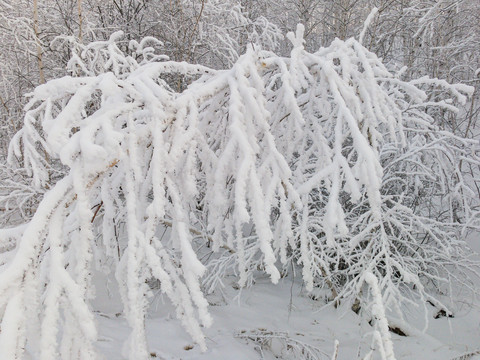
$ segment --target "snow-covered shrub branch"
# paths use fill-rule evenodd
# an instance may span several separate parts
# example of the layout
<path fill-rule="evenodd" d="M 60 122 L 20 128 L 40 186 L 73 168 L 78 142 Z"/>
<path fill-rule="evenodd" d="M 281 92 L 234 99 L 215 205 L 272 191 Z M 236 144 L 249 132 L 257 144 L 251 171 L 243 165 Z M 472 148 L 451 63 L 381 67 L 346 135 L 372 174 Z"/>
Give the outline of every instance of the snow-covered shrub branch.
<path fill-rule="evenodd" d="M 395 357 L 393 349 L 393 345 L 390 334 L 381 292 L 378 282 L 378 280 L 373 273 L 367 271 L 364 275 L 364 280 L 369 288 L 372 298 L 371 311 L 375 328 L 373 332 L 373 340 L 377 343 L 382 360 L 395 360 Z M 372 350 L 364 359 L 370 359 Z"/>
<path fill-rule="evenodd" d="M 414 82 L 406 82 L 388 71 L 378 58 L 355 40 L 337 41 L 313 54 L 303 49 L 303 26 L 299 26 L 296 33 L 287 35 L 293 46 L 290 58 L 284 58 L 250 45 L 230 69 L 219 71 L 158 56 L 144 43 L 133 43 L 128 55 L 117 46 L 119 35 L 78 48 L 69 64 L 73 76 L 54 80 L 36 88 L 31 95 L 22 130 L 12 140 L 9 159 L 19 158 L 32 180 L 32 186 L 46 192 L 31 220 L 17 231 L 15 252 L 9 244 L 0 263 L 0 345 L 11 359 L 21 358 L 26 343 L 43 359 L 95 359 L 93 344 L 96 338 L 95 322 L 88 306 L 93 295 L 91 270 L 94 264 L 106 271 L 115 269 L 128 322 L 133 329 L 124 354 L 131 359 L 148 359 L 144 321 L 151 293 L 148 283 L 154 277 L 177 309 L 177 315 L 194 340 L 204 349 L 206 344 L 200 327 L 211 323 L 200 280 L 208 268 L 219 273 L 205 276 L 207 292 L 221 282 L 221 276 L 235 267 L 241 287 L 251 282 L 253 272 L 263 268 L 275 284 L 282 277 L 278 267 L 300 263 L 308 291 L 325 283 L 335 297 L 358 298 L 367 275 L 375 278 L 385 306 L 396 308 L 412 296 L 435 299 L 427 283 L 441 284 L 457 274 L 452 267 L 469 268 L 460 234 L 477 224 L 477 206 L 458 160 L 478 165 L 474 143 L 437 129 L 428 109 L 439 107 L 454 110 L 448 102 L 426 102 L 427 96 Z M 215 251 L 228 250 L 201 263 L 192 242 L 200 238 Z M 428 79 L 447 88 L 462 101 L 471 89 Z M 180 75 L 190 83 L 182 92 L 170 84 L 173 75 Z"/>

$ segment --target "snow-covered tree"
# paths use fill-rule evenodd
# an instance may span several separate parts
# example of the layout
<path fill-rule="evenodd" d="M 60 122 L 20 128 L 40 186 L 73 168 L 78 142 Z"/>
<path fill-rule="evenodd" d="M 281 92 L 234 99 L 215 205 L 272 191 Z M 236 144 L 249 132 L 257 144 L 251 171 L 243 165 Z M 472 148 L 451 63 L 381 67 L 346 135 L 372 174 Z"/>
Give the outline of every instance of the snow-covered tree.
<path fill-rule="evenodd" d="M 370 299 L 364 289 L 370 287 L 374 299 L 371 313 L 377 317 L 381 336 L 385 330 L 384 307 L 399 311 L 401 304 L 414 298 L 429 299 L 448 311 L 431 286 L 451 285 L 470 264 L 462 238 L 469 228 L 477 228 L 477 200 L 472 195 L 471 182 L 461 170 L 462 162 L 478 165 L 477 144 L 436 127 L 433 108 L 456 112 L 449 99 L 430 102 L 421 87 L 442 88 L 462 103 L 473 89 L 425 78 L 404 82 L 401 73 L 393 74 L 356 39 L 338 40 L 312 54 L 304 49 L 304 27 L 299 25 L 296 32 L 287 34 L 293 48 L 289 57 L 280 57 L 253 44 L 225 71 L 173 60 L 154 54 L 155 38 L 130 42 L 128 52 L 118 46 L 120 34 L 78 48 L 68 65 L 72 76 L 52 80 L 36 88 L 30 96 L 23 127 L 10 142 L 10 162 L 20 159 L 24 170 L 31 176 L 31 186 L 44 194 L 30 222 L 0 232 L 0 347 L 6 359 L 21 359 L 26 347 L 41 359 L 94 359 L 97 333 L 89 302 L 95 295 L 92 285 L 92 268 L 95 264 L 106 272 L 114 269 L 120 288 L 126 317 L 132 329 L 125 351 L 129 359 L 148 359 L 144 320 L 151 291 L 147 283 L 154 277 L 176 308 L 177 316 L 195 341 L 206 348 L 201 326 L 211 325 L 201 277 L 210 288 L 233 264 L 241 287 L 248 284 L 257 269 L 262 268 L 275 284 L 281 277 L 281 267 L 301 266 L 307 291 L 322 285 L 331 291 L 334 299 Z M 217 255 L 204 264 L 197 255 L 194 239 L 207 243 Z M 177 88 L 170 80 L 180 74 L 189 86 Z M 389 337 L 384 338 L 387 355 L 393 356 Z"/>

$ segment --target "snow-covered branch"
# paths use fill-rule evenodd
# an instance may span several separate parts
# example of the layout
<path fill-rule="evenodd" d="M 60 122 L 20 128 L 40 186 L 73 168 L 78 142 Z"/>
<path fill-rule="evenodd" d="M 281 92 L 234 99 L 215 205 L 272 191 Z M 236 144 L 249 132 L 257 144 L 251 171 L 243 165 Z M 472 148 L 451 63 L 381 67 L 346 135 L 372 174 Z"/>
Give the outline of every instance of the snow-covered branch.
<path fill-rule="evenodd" d="M 275 284 L 281 278 L 280 266 L 301 265 L 307 291 L 325 284 L 335 297 L 358 298 L 365 280 L 373 290 L 376 309 L 395 308 L 412 297 L 435 298 L 427 282 L 440 287 L 469 266 L 461 234 L 478 225 L 478 206 L 472 194 L 471 181 L 462 171 L 459 161 L 479 165 L 476 144 L 437 128 L 429 110 L 450 103 L 427 101 L 427 94 L 417 86 L 430 80 L 406 82 L 388 71 L 381 61 L 354 39 L 338 40 L 312 54 L 303 49 L 304 28 L 299 24 L 296 33 L 287 35 L 293 46 L 290 57 L 280 57 L 253 45 L 227 70 L 216 70 L 156 56 L 144 43 L 134 43 L 126 55 L 117 44 L 122 34 L 113 34 L 110 39 L 79 47 L 69 65 L 73 76 L 52 80 L 34 90 L 21 128 L 10 144 L 10 161 L 21 159 L 34 187 L 45 194 L 31 220 L 22 228 L 13 254 L 10 235 L 0 239 L 0 248 L 6 251 L 0 259 L 0 345 L 12 359 L 21 358 L 27 340 L 43 360 L 61 356 L 66 359 L 94 359 L 95 322 L 87 304 L 93 296 L 91 266 L 114 267 L 127 319 L 132 329 L 124 354 L 131 359 L 148 359 L 145 319 L 151 292 L 147 284 L 153 277 L 176 307 L 177 315 L 193 339 L 205 350 L 205 340 L 201 327 L 212 324 L 201 283 L 202 276 L 210 292 L 228 271 L 238 272 L 240 287 L 251 282 L 253 272 L 262 268 Z M 230 250 L 200 261 L 193 239 L 201 239 L 216 252 L 223 247 Z M 469 94 L 471 89 L 431 80 L 460 98 Z M 171 74 L 179 74 L 190 83 L 185 88 L 174 86 Z M 160 235 L 168 227 L 168 236 Z"/>

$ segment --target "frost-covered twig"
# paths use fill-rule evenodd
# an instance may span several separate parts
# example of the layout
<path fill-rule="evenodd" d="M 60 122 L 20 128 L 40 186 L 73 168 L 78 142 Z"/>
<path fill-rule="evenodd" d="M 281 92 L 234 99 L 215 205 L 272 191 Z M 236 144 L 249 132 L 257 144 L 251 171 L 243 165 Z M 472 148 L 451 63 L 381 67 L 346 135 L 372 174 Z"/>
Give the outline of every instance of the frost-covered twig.
<path fill-rule="evenodd" d="M 456 357 L 449 359 L 452 360 L 468 360 L 472 359 L 475 355 L 480 355 L 480 350 L 476 350 L 478 351 L 469 352 Z"/>
<path fill-rule="evenodd" d="M 252 341 L 258 343 L 262 349 L 273 352 L 275 356 L 299 358 L 307 360 L 313 360 L 330 359 L 330 356 L 318 348 L 312 345 L 291 337 L 287 332 L 277 331 L 270 331 L 266 329 L 256 329 L 251 331 L 243 330 L 236 333 L 235 337 Z M 335 353 L 337 352 L 337 348 L 335 348 Z M 276 345 L 272 343 L 276 341 Z"/>
<path fill-rule="evenodd" d="M 395 360 L 395 357 L 393 349 L 393 342 L 392 342 L 388 326 L 388 321 L 385 313 L 385 309 L 377 278 L 370 272 L 365 272 L 364 279 L 368 286 L 372 296 L 372 303 L 370 307 L 370 310 L 374 319 L 374 324 L 376 329 L 373 334 L 373 336 L 377 343 L 382 360 Z"/>

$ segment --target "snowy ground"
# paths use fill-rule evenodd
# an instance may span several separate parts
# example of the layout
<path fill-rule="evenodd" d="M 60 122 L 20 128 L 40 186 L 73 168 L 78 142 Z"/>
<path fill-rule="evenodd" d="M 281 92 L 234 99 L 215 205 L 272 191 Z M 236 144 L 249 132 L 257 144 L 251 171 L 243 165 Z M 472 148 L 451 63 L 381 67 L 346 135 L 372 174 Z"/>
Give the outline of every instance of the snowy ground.
<path fill-rule="evenodd" d="M 308 344 L 322 351 L 321 359 L 332 359 L 335 340 L 339 341 L 338 360 L 362 359 L 369 351 L 371 344 L 370 332 L 374 329 L 344 305 L 336 309 L 331 306 L 325 308 L 322 299 L 313 300 L 305 292 L 299 280 L 284 279 L 277 285 L 273 285 L 266 279 L 259 279 L 252 288 L 242 290 L 241 294 L 231 286 L 226 287 L 223 294 L 215 294 L 209 297 L 211 313 L 214 319 L 214 325 L 206 331 L 208 350 L 204 353 L 193 343 L 176 318 L 173 307 L 159 295 L 152 302 L 150 317 L 147 323 L 148 339 L 153 359 L 207 359 L 211 360 L 240 359 L 276 359 L 299 359 L 307 357 L 286 352 L 287 348 L 284 341 L 286 334 L 290 345 Z M 474 355 L 460 358 L 464 354 L 480 350 L 480 306 L 466 304 L 459 308 L 454 318 L 433 319 L 434 309 L 428 314 L 430 325 L 425 334 L 421 332 L 424 318 L 419 312 L 409 311 L 407 321 L 421 329 L 409 328 L 410 336 L 392 335 L 397 359 L 443 360 L 458 359 L 480 359 Z M 97 286 L 98 300 L 94 306 L 99 310 L 97 318 L 100 330 L 99 350 L 106 360 L 122 359 L 122 345 L 129 331 L 125 318 L 114 315 L 122 309 L 116 301 L 119 296 L 110 288 L 110 296 Z M 274 338 L 266 341 L 263 347 L 250 339 L 258 335 Z M 380 358 L 375 351 L 373 359 Z"/>

